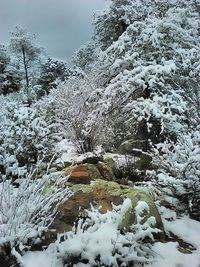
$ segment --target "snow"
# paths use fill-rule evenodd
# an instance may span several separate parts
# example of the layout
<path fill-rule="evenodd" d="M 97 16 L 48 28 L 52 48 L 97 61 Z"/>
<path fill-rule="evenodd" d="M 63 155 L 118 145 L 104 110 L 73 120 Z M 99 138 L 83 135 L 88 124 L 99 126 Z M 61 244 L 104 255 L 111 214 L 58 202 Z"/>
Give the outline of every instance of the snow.
<path fill-rule="evenodd" d="M 184 254 L 178 251 L 178 242 L 172 242 L 164 243 L 158 242 L 153 245 L 153 249 L 156 255 L 157 255 L 154 263 L 149 266 L 154 267 L 195 267 L 200 267 L 200 237 L 199 239 L 200 231 L 200 222 L 193 220 L 186 216 L 179 218 L 174 218 L 176 217 L 173 211 L 171 211 L 162 207 L 161 212 L 162 216 L 169 220 L 163 219 L 164 227 L 166 232 L 171 232 L 185 241 L 189 244 L 193 245 L 196 249 L 190 254 Z M 147 267 L 148 265 L 144 265 Z"/>
<path fill-rule="evenodd" d="M 180 253 L 177 249 L 178 243 L 174 242 L 163 243 L 157 242 L 153 247 L 154 252 L 158 255 L 157 256 L 156 262 L 150 265 L 145 265 L 145 267 L 199 267 L 200 260 L 200 256 L 199 252 L 194 252 L 191 254 L 186 254 Z"/>
<path fill-rule="evenodd" d="M 92 208 L 92 212 L 88 211 L 89 220 L 87 219 L 86 221 L 80 220 L 77 227 L 76 232 L 72 232 L 67 234 L 67 240 L 57 246 L 62 256 L 69 254 L 68 255 L 78 256 L 81 255 L 81 259 L 88 259 L 91 266 L 96 263 L 95 259 L 99 254 L 101 261 L 101 263 L 110 265 L 114 264 L 115 267 L 117 260 L 118 256 L 114 251 L 115 247 L 119 246 L 123 249 L 120 243 L 127 241 L 125 237 L 123 238 L 120 234 L 118 228 L 122 221 L 124 215 L 129 209 L 132 205 L 130 200 L 126 199 L 122 205 L 115 207 L 116 211 L 111 211 L 104 214 L 100 214 L 96 209 Z M 137 258 L 136 251 L 135 253 L 134 249 L 131 256 Z M 125 248 L 123 252 L 126 252 Z M 130 250 L 131 253 L 131 247 Z"/>
<path fill-rule="evenodd" d="M 65 162 L 69 162 L 73 163 L 80 162 L 87 158 L 92 157 L 96 157 L 100 155 L 101 155 L 102 151 L 101 147 L 96 146 L 98 147 L 93 151 L 95 152 L 89 152 L 82 154 L 77 153 L 76 147 L 75 147 L 74 143 L 67 139 L 65 139 L 58 143 L 57 148 L 57 153 L 58 151 L 61 155 L 61 157 L 56 161 L 58 162 L 60 161 L 64 163 Z"/>
<path fill-rule="evenodd" d="M 45 251 L 41 252 L 37 252 L 38 251 L 34 252 L 28 252 L 23 256 L 22 261 L 23 267 L 63 267 L 62 261 L 53 256 L 49 253 Z"/>
<path fill-rule="evenodd" d="M 200 222 L 193 220 L 186 216 L 184 216 L 184 217 L 176 219 L 177 220 L 173 221 L 164 220 L 165 231 L 169 231 L 177 235 L 185 241 L 195 246 L 199 252 L 199 256 L 200 254 Z"/>
<path fill-rule="evenodd" d="M 140 159 L 139 157 L 135 156 L 119 154 L 120 153 L 105 153 L 104 158 L 104 159 L 108 158 L 112 158 L 115 162 L 118 168 L 125 166 L 127 166 L 128 162 L 129 164 L 133 163 L 132 164 L 136 162 L 136 161 Z"/>
<path fill-rule="evenodd" d="M 67 139 L 62 140 L 60 143 L 59 143 L 57 147 L 57 151 L 61 153 L 61 158 L 59 159 L 63 162 L 70 162 L 74 161 L 77 157 L 77 153 L 75 148 L 72 142 Z"/>
<path fill-rule="evenodd" d="M 116 236 L 115 226 L 117 223 L 113 217 L 113 213 L 109 212 L 106 217 L 105 213 L 101 219 L 97 216 L 99 222 L 104 216 L 104 220 L 101 221 L 101 225 L 100 227 L 96 224 L 90 229 L 92 229 L 91 233 L 78 230 L 79 234 L 79 239 L 73 235 L 69 236 L 69 240 L 67 240 L 57 247 L 54 243 L 46 251 L 40 252 L 28 252 L 22 257 L 23 265 L 22 267 L 64 267 L 58 256 L 55 252 L 59 248 L 61 254 L 73 253 L 78 254 L 82 252 L 84 256 L 90 258 L 90 263 L 88 264 L 79 263 L 74 265 L 74 267 L 91 267 L 93 262 L 92 260 L 97 253 L 101 254 L 104 264 L 109 263 L 111 259 L 110 255 L 110 251 L 112 248 L 110 240 L 119 239 L 115 246 L 119 246 L 120 242 L 125 242 L 120 235 Z M 199 267 L 200 259 L 200 242 L 198 233 L 200 233 L 200 223 L 185 216 L 184 217 L 170 221 L 164 220 L 165 229 L 172 232 L 177 235 L 185 241 L 195 246 L 196 249 L 190 254 L 184 254 L 177 250 L 178 244 L 177 242 L 169 242 L 165 243 L 157 242 L 153 245 L 152 249 L 154 253 L 154 261 L 151 263 L 143 265 L 146 267 Z M 129 199 L 120 208 L 122 213 L 130 207 Z M 139 203 L 138 207 L 142 206 L 145 209 L 145 203 Z M 165 215 L 169 215 L 171 211 L 166 211 Z M 107 217 L 109 224 L 105 223 Z M 112 225 L 112 220 L 116 222 Z M 94 217 L 98 214 L 93 214 Z"/>

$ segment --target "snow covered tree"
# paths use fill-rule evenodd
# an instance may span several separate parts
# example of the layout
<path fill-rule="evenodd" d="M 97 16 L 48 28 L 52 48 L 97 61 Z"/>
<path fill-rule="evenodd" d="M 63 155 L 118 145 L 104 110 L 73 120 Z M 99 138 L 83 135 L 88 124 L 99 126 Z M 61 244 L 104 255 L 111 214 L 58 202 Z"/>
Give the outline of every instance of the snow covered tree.
<path fill-rule="evenodd" d="M 20 87 L 20 82 L 21 80 L 19 70 L 9 61 L 11 61 L 10 57 L 8 53 L 8 49 L 3 45 L 1 45 L 0 48 L 0 94 L 4 94 L 5 95 L 10 93 L 13 92 L 19 91 Z"/>
<path fill-rule="evenodd" d="M 195 10 L 194 2 L 192 0 L 190 6 L 184 1 L 159 1 L 153 1 L 152 5 L 149 1 L 112 1 L 110 9 L 106 13 L 115 17 L 112 12 L 119 13 L 120 20 L 123 18 L 127 26 L 121 34 L 105 48 L 101 59 L 105 65 L 103 76 L 107 76 L 107 85 L 104 98 L 107 109 L 106 114 L 110 114 L 114 111 L 120 110 L 120 114 L 129 112 L 130 116 L 129 122 L 138 130 L 134 139 L 144 141 L 147 151 L 149 148 L 150 140 L 156 143 L 164 140 L 169 137 L 174 139 L 182 125 L 189 126 L 198 121 L 198 108 L 199 103 L 197 99 L 199 78 L 198 74 L 200 58 L 198 36 L 198 15 Z M 98 31 L 100 38 L 105 36 L 103 32 Z M 102 21 L 104 21 L 104 15 L 102 15 Z M 193 122 L 190 119 L 192 114 Z M 144 16 L 144 12 L 148 11 Z M 178 120 L 176 124 L 173 123 Z"/>
<path fill-rule="evenodd" d="M 38 80 L 38 84 L 41 85 L 41 90 L 40 94 L 43 95 L 47 94 L 49 93 L 51 89 L 56 87 L 56 80 L 60 80 L 63 81 L 67 79 L 71 73 L 68 66 L 67 65 L 64 61 L 52 58 L 48 58 L 48 59 L 45 63 L 41 65 L 41 71 L 40 76 Z"/>
<path fill-rule="evenodd" d="M 94 23 L 95 27 L 95 36 L 96 38 L 99 42 L 102 49 L 104 50 L 109 47 L 112 43 L 118 40 L 119 36 L 125 32 L 127 27 L 126 20 L 124 16 L 125 12 L 124 13 L 124 8 L 126 8 L 126 5 L 130 3 L 130 0 L 121 0 L 117 1 L 113 0 L 111 4 L 109 9 L 107 9 L 102 12 L 99 13 L 101 14 L 96 15 Z"/>
<path fill-rule="evenodd" d="M 10 59 L 7 52 L 7 48 L 3 45 L 0 45 L 0 73 L 3 73 L 5 70 L 10 61 Z"/>
<path fill-rule="evenodd" d="M 162 17 L 169 8 L 169 7 L 174 5 L 174 0 L 139 0 L 135 1 L 129 0 L 111 0 L 110 5 L 107 9 L 101 11 L 96 14 L 94 22 L 95 28 L 95 33 L 94 38 L 99 42 L 102 49 L 105 50 L 119 38 L 126 31 L 128 26 L 130 26 L 134 22 L 138 21 L 143 21 L 150 15 L 154 15 L 157 17 Z"/>
<path fill-rule="evenodd" d="M 87 69 L 88 66 L 93 64 L 96 60 L 98 60 L 99 53 L 101 52 L 99 48 L 98 44 L 93 41 L 90 41 L 83 46 L 79 48 L 79 50 L 75 52 L 72 58 L 72 61 L 75 66 L 83 70 Z"/>
<path fill-rule="evenodd" d="M 39 59 L 41 52 L 41 48 L 35 44 L 34 43 L 35 36 L 30 34 L 25 30 L 23 28 L 17 27 L 16 27 L 15 31 L 11 33 L 10 44 L 9 46 L 11 51 L 17 58 L 24 71 L 25 77 L 25 81 L 27 92 L 28 94 L 28 88 L 30 84 L 30 69 L 34 62 L 35 63 Z"/>
<path fill-rule="evenodd" d="M 17 92 L 20 90 L 21 86 L 21 81 L 22 79 L 19 70 L 14 67 L 15 66 L 9 65 L 6 69 L 3 74 L 0 74 L 0 93 L 4 95 L 11 94 L 9 93 Z"/>

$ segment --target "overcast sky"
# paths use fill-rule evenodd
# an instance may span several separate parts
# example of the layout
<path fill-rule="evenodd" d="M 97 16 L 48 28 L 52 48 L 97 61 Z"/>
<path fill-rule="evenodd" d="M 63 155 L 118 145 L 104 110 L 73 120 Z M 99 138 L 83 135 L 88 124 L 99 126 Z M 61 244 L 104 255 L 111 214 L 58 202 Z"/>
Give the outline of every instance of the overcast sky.
<path fill-rule="evenodd" d="M 51 56 L 64 59 L 70 58 L 73 52 L 90 39 L 90 37 L 93 31 L 92 23 L 93 15 L 96 10 L 102 10 L 108 3 L 104 0 L 0 0 L 0 43 L 7 43 L 9 39 L 9 32 L 16 26 L 21 26 L 25 28 L 30 32 L 36 34 L 38 42 L 47 49 L 47 51 Z"/>

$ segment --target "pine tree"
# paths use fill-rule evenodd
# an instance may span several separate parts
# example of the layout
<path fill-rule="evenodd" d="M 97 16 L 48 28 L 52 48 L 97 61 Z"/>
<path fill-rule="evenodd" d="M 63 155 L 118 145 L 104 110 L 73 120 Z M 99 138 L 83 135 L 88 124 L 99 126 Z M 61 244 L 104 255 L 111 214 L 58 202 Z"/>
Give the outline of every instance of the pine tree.
<path fill-rule="evenodd" d="M 10 43 L 9 47 L 11 51 L 17 58 L 19 62 L 19 67 L 23 67 L 22 68 L 24 72 L 25 79 L 25 83 L 27 94 L 28 95 L 29 95 L 30 77 L 30 69 L 32 65 L 38 61 L 42 50 L 34 42 L 35 36 L 30 34 L 25 30 L 23 28 L 17 27 L 16 27 L 15 31 L 11 33 Z"/>

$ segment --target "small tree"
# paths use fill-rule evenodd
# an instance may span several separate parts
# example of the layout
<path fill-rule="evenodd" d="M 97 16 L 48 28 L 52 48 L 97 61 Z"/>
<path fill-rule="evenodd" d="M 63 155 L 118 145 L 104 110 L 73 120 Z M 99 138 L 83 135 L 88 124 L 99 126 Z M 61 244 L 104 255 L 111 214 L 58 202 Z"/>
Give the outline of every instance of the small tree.
<path fill-rule="evenodd" d="M 71 139 L 77 148 L 78 152 L 82 153 L 86 152 L 93 151 L 96 145 L 98 144 L 100 136 L 100 131 L 102 134 L 102 119 L 101 112 L 96 113 L 97 105 L 97 98 L 98 100 L 101 93 L 96 91 L 97 87 L 95 82 L 92 77 L 82 73 L 82 76 L 71 76 L 68 80 L 64 82 L 59 84 L 56 90 L 52 90 L 49 96 L 52 100 L 53 104 L 51 108 L 53 107 L 56 121 L 60 124 L 60 132 L 62 132 L 63 137 Z"/>

